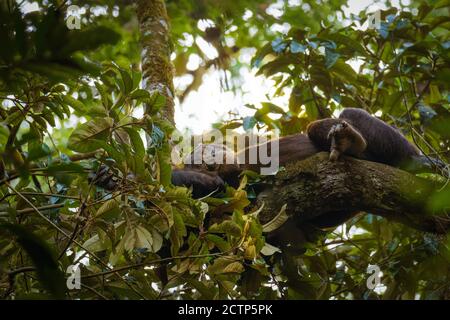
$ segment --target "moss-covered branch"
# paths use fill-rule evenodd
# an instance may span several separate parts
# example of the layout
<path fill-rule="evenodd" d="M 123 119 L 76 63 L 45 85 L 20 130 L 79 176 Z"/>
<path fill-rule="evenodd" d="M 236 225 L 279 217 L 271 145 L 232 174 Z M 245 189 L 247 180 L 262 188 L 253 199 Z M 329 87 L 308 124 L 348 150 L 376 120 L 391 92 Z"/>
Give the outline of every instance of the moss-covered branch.
<path fill-rule="evenodd" d="M 158 92 L 166 97 L 166 106 L 162 111 L 162 117 L 174 124 L 174 98 L 173 75 L 173 67 L 170 58 L 171 49 L 170 46 L 170 24 L 165 5 L 164 0 L 138 0 L 136 9 L 140 27 L 142 48 L 141 58 L 144 84 L 144 89 L 153 92 Z"/>
<path fill-rule="evenodd" d="M 392 220 L 400 222 L 421 230 L 443 233 L 450 228 L 450 220 L 445 211 L 431 216 L 428 207 L 428 202 L 432 194 L 437 190 L 438 186 L 427 180 L 422 179 L 400 169 L 378 163 L 347 157 L 336 162 L 329 162 L 328 153 L 322 152 L 309 158 L 290 165 L 276 176 L 275 184 L 272 188 L 261 193 L 258 200 L 265 203 L 264 208 L 260 214 L 260 218 L 263 223 L 269 221 L 279 212 L 283 205 L 287 204 L 286 213 L 298 223 L 309 221 L 319 218 L 326 220 L 327 215 L 331 219 L 338 214 L 347 213 L 356 213 L 362 211 L 380 215 Z"/>

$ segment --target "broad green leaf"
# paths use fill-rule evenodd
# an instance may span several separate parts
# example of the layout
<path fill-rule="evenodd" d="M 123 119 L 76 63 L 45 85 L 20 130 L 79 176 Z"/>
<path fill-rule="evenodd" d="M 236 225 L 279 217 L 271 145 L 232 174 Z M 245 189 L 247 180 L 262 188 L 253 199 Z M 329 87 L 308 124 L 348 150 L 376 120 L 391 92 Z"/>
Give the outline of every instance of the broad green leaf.
<path fill-rule="evenodd" d="M 80 101 L 76 99 L 69 95 L 65 95 L 64 97 L 63 95 L 63 102 L 70 106 L 76 111 L 81 114 L 83 114 L 86 112 L 86 108 L 84 104 Z"/>
<path fill-rule="evenodd" d="M 256 125 L 257 121 L 253 116 L 248 116 L 243 119 L 243 129 L 247 131 L 248 130 L 250 130 Z"/>
<path fill-rule="evenodd" d="M 54 176 L 57 181 L 66 185 L 70 185 L 71 181 L 78 177 L 85 177 L 85 171 L 84 167 L 77 163 L 60 163 L 56 162 L 49 165 L 47 169 L 49 175 Z"/>
<path fill-rule="evenodd" d="M 280 38 L 276 38 L 278 39 L 273 40 L 271 44 L 274 52 L 279 53 L 283 51 L 287 46 L 287 43 L 282 40 L 284 39 Z"/>
<path fill-rule="evenodd" d="M 231 247 L 229 243 L 221 237 L 213 234 L 208 234 L 206 237 L 206 239 L 214 244 L 219 250 L 223 252 L 227 252 L 229 251 Z"/>
<path fill-rule="evenodd" d="M 429 99 L 428 99 L 430 104 L 436 103 L 443 99 L 442 98 L 442 97 L 439 90 L 438 86 L 434 85 L 430 85 L 430 92 Z"/>
<path fill-rule="evenodd" d="M 156 92 L 151 96 L 147 105 L 147 107 L 149 110 L 151 114 L 155 114 L 160 110 L 166 106 L 166 98 L 165 96 L 161 94 Z"/>
<path fill-rule="evenodd" d="M 305 53 L 307 47 L 299 43 L 294 40 L 292 40 L 290 44 L 290 51 L 293 53 Z"/>
<path fill-rule="evenodd" d="M 29 161 L 33 161 L 51 155 L 51 150 L 46 143 L 39 143 L 37 144 L 32 144 L 28 152 L 28 159 Z"/>
<path fill-rule="evenodd" d="M 264 115 L 269 113 L 273 113 L 284 114 L 285 112 L 282 108 L 270 102 L 262 102 L 261 104 L 262 106 L 257 112 L 258 115 Z"/>
<path fill-rule="evenodd" d="M 345 46 L 352 50 L 356 53 L 358 53 L 364 56 L 368 55 L 367 54 L 366 51 L 362 45 L 361 44 L 361 43 L 345 35 L 338 33 L 334 33 L 327 35 L 327 39 L 329 39 L 337 43 Z"/>
<path fill-rule="evenodd" d="M 327 69 L 329 69 L 336 63 L 340 56 L 340 54 L 334 51 L 327 48 L 325 50 L 325 64 Z"/>
<path fill-rule="evenodd" d="M 230 257 L 220 257 L 216 259 L 215 258 L 213 265 L 209 266 L 207 270 L 209 271 L 207 272 L 213 275 L 216 274 L 237 273 L 241 273 L 245 270 L 241 262 L 235 260 L 234 258 Z"/>
<path fill-rule="evenodd" d="M 81 152 L 87 152 L 94 151 L 100 148 L 102 143 L 109 137 L 110 132 L 113 125 L 113 120 L 110 118 L 97 118 L 80 125 L 74 130 L 69 138 L 68 144 L 68 148 L 74 151 Z"/>
<path fill-rule="evenodd" d="M 209 228 L 209 232 L 216 233 L 224 233 L 237 237 L 241 236 L 242 231 L 238 224 L 237 224 L 233 221 L 229 220 L 225 220 L 227 221 L 224 221 L 219 224 L 215 224 L 213 225 Z"/>
<path fill-rule="evenodd" d="M 103 26 L 94 26 L 87 29 L 75 30 L 69 33 L 68 41 L 65 42 L 60 50 L 60 55 L 67 56 L 74 52 L 84 50 L 92 50 L 97 48 L 103 44 L 113 44 L 120 40 L 120 36 L 117 32 L 110 28 Z"/>
<path fill-rule="evenodd" d="M 125 130 L 130 138 L 131 144 L 132 142 L 133 149 L 136 154 L 141 161 L 145 154 L 145 147 L 141 137 L 139 133 L 135 128 L 129 127 L 124 127 L 123 129 Z"/>
<path fill-rule="evenodd" d="M 131 93 L 129 97 L 132 99 L 149 99 L 150 97 L 149 91 L 141 89 L 137 89 L 132 92 Z"/>
<path fill-rule="evenodd" d="M 254 67 L 259 68 L 263 60 L 268 54 L 273 52 L 272 46 L 271 43 L 267 43 L 261 48 L 260 48 L 252 59 L 251 63 L 252 67 Z"/>
<path fill-rule="evenodd" d="M 135 230 L 136 235 L 135 242 L 132 248 L 145 248 L 149 250 L 150 251 L 152 251 L 153 247 L 153 242 L 154 240 L 152 235 L 147 229 L 142 226 L 137 226 Z"/>
<path fill-rule="evenodd" d="M 110 95 L 106 86 L 102 84 L 98 81 L 95 82 L 95 87 L 96 87 L 100 95 L 103 106 L 108 110 L 112 107 L 112 101 Z"/>
<path fill-rule="evenodd" d="M 92 252 L 98 252 L 106 250 L 107 248 L 106 242 L 102 241 L 99 236 L 98 233 L 87 240 L 83 243 L 83 247 Z"/>
<path fill-rule="evenodd" d="M 115 197 L 104 202 L 100 207 L 95 214 L 95 218 L 109 219 L 112 217 L 116 217 L 120 214 L 119 201 Z"/>
<path fill-rule="evenodd" d="M 287 54 L 289 55 L 281 55 L 275 59 L 265 64 L 258 70 L 257 75 L 261 75 L 263 74 L 267 77 L 269 77 L 275 74 L 280 72 L 287 73 L 290 71 L 288 67 L 291 65 L 297 64 L 298 62 L 298 58 L 296 55 L 292 54 Z"/>

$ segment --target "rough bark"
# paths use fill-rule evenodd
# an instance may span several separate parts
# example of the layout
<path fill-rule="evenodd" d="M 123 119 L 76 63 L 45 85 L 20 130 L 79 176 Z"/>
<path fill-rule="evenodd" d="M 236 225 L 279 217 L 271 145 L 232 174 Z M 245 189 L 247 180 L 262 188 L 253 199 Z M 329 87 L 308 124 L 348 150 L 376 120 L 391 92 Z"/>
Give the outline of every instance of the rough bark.
<path fill-rule="evenodd" d="M 331 215 L 344 212 L 355 213 L 363 211 L 379 215 L 411 226 L 417 229 L 440 233 L 446 232 L 450 226 L 449 216 L 444 212 L 431 215 L 428 209 L 428 200 L 438 187 L 429 181 L 417 177 L 409 173 L 396 168 L 378 163 L 360 160 L 349 157 L 345 157 L 337 162 L 329 162 L 327 153 L 323 152 L 288 166 L 276 176 L 274 186 L 260 194 L 258 200 L 260 205 L 264 201 L 264 207 L 260 214 L 260 220 L 264 223 L 271 220 L 279 212 L 283 205 L 287 204 L 286 213 L 299 224 L 324 215 Z"/>
<path fill-rule="evenodd" d="M 161 110 L 162 112 L 161 117 L 174 124 L 174 98 L 173 75 L 173 67 L 170 58 L 171 49 L 170 48 L 170 24 L 165 5 L 164 0 L 136 0 L 137 7 L 136 10 L 140 28 L 142 50 L 141 57 L 143 76 L 143 87 L 150 92 L 158 92 L 166 97 L 166 107 Z"/>

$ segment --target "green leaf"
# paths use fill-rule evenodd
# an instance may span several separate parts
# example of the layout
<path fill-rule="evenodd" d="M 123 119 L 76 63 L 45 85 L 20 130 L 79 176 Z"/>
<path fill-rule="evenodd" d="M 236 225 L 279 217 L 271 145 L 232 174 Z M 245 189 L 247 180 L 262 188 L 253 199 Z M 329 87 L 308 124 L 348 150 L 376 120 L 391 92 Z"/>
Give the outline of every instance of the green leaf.
<path fill-rule="evenodd" d="M 112 198 L 103 203 L 100 207 L 95 214 L 95 218 L 100 218 L 108 220 L 111 218 L 118 217 L 120 213 L 119 202 L 116 198 Z"/>
<path fill-rule="evenodd" d="M 103 148 L 113 160 L 117 163 L 118 167 L 122 170 L 124 170 L 124 166 L 123 168 L 124 163 L 126 163 L 126 159 L 125 152 L 122 150 L 121 145 L 116 145 L 118 144 L 113 141 L 115 140 L 111 141 L 111 144 L 108 144 L 105 142 L 97 140 L 98 146 L 99 148 Z"/>
<path fill-rule="evenodd" d="M 340 54 L 335 52 L 334 51 L 327 48 L 325 50 L 325 65 L 327 69 L 329 69 L 336 63 L 340 56 Z"/>
<path fill-rule="evenodd" d="M 232 121 L 224 124 L 218 123 L 218 128 L 223 131 L 224 130 L 231 130 L 236 129 L 241 127 L 241 122 L 237 121 Z"/>
<path fill-rule="evenodd" d="M 312 83 L 320 88 L 324 93 L 327 97 L 331 96 L 333 89 L 333 83 L 331 78 L 330 73 L 327 69 L 321 65 L 312 65 L 310 68 L 310 74 Z M 333 62 L 329 62 L 333 64 L 337 61 L 335 61 Z"/>
<path fill-rule="evenodd" d="M 436 79 L 444 84 L 446 84 L 450 83 L 450 68 L 442 68 L 436 71 Z"/>
<path fill-rule="evenodd" d="M 273 40 L 271 44 L 272 46 L 273 51 L 277 53 L 281 53 L 287 46 L 287 43 L 282 40 L 284 39 L 280 38 L 276 38 L 278 39 Z"/>
<path fill-rule="evenodd" d="M 327 40 L 328 39 L 332 40 L 338 44 L 342 45 L 352 50 L 356 53 L 360 53 L 361 55 L 366 56 L 367 55 L 366 51 L 362 45 L 361 44 L 361 43 L 345 35 L 338 33 L 332 33 L 327 36 Z"/>
<path fill-rule="evenodd" d="M 98 234 L 96 234 L 87 240 L 83 243 L 83 247 L 92 252 L 98 252 L 103 251 L 107 249 L 107 243 L 101 240 Z"/>
<path fill-rule="evenodd" d="M 133 239 L 130 235 L 129 242 L 125 243 L 125 248 L 129 251 L 134 248 L 146 248 L 151 252 L 155 252 L 159 251 L 162 246 L 163 240 L 162 236 L 153 228 L 148 229 L 141 225 L 136 227 Z"/>
<path fill-rule="evenodd" d="M 252 67 L 254 67 L 259 68 L 263 60 L 268 54 L 273 52 L 271 43 L 267 43 L 261 48 L 260 48 L 252 59 L 251 63 Z"/>
<path fill-rule="evenodd" d="M 148 91 L 141 89 L 136 89 L 130 93 L 130 98 L 133 99 L 149 99 L 150 97 L 150 95 Z"/>
<path fill-rule="evenodd" d="M 358 78 L 357 74 L 351 66 L 341 60 L 337 60 L 330 69 L 333 74 L 340 79 L 345 83 L 351 84 L 356 86 L 360 84 L 358 82 Z"/>
<path fill-rule="evenodd" d="M 206 281 L 200 281 L 190 278 L 186 278 L 186 282 L 198 291 L 201 295 L 200 299 L 203 300 L 213 300 L 216 293 L 216 288 L 214 287 L 204 285 Z"/>
<path fill-rule="evenodd" d="M 120 74 L 120 78 L 121 82 L 116 82 L 119 87 L 120 88 L 123 95 L 127 95 L 133 88 L 133 79 L 132 75 L 118 65 L 114 62 L 109 63 L 105 64 Z"/>
<path fill-rule="evenodd" d="M 307 47 L 306 46 L 299 43 L 294 40 L 292 40 L 290 44 L 290 51 L 293 53 L 303 53 L 305 52 Z"/>
<path fill-rule="evenodd" d="M 62 44 L 63 45 L 59 52 L 59 56 L 68 56 L 72 53 L 78 51 L 85 51 L 92 50 L 96 49 L 102 45 L 107 44 L 114 44 L 118 42 L 121 37 L 120 34 L 110 28 L 103 26 L 96 26 L 88 29 L 76 30 L 69 32 L 69 38 L 67 42 Z"/>
<path fill-rule="evenodd" d="M 286 114 L 285 113 L 285 111 L 280 107 L 270 102 L 261 102 L 262 108 L 258 109 L 257 114 L 260 115 L 264 115 L 270 113 Z"/>
<path fill-rule="evenodd" d="M 359 108 L 361 107 L 359 103 L 358 103 L 352 98 L 348 96 L 341 96 L 341 102 L 342 106 L 343 106 L 347 108 Z"/>
<path fill-rule="evenodd" d="M 59 104 L 49 101 L 51 102 L 47 102 L 46 105 L 51 112 L 55 113 L 58 117 L 58 118 L 62 120 L 66 117 L 64 117 L 64 112 L 68 115 L 70 115 L 70 111 L 68 107 L 64 104 Z"/>
<path fill-rule="evenodd" d="M 108 111 L 112 106 L 112 102 L 110 96 L 108 92 L 108 88 L 104 85 L 97 81 L 95 82 L 95 86 L 100 94 L 102 103 L 105 109 L 106 108 Z"/>
<path fill-rule="evenodd" d="M 428 99 L 430 104 L 436 103 L 443 99 L 442 98 L 442 97 L 439 90 L 438 86 L 434 85 L 430 85 L 430 92 L 429 99 Z"/>
<path fill-rule="evenodd" d="M 214 233 L 225 233 L 236 237 L 240 237 L 242 232 L 240 227 L 239 226 L 236 222 L 230 220 L 226 220 L 219 224 L 214 224 L 209 228 L 209 232 Z"/>
<path fill-rule="evenodd" d="M 55 257 L 47 243 L 36 235 L 31 232 L 24 227 L 19 225 L 9 224 L 0 224 L 0 230 L 2 229 L 10 233 L 15 236 L 17 241 L 23 248 L 31 259 L 35 267 L 38 278 L 42 284 L 50 293 L 55 299 L 64 299 L 65 297 L 66 286 L 65 282 L 64 275 L 59 268 Z"/>
<path fill-rule="evenodd" d="M 209 274 L 214 274 L 237 273 L 241 273 L 245 270 L 241 262 L 237 261 L 235 261 L 235 259 L 224 257 L 220 257 L 216 259 L 215 260 L 213 264 L 207 268 Z"/>
<path fill-rule="evenodd" d="M 128 94 L 133 88 L 133 81 L 132 77 L 128 72 L 121 68 L 120 67 L 119 72 L 120 72 L 124 87 L 124 94 Z"/>
<path fill-rule="evenodd" d="M 138 131 L 131 127 L 124 127 L 123 129 L 126 131 L 130 138 L 133 148 L 134 151 L 138 157 L 143 158 L 145 154 L 145 147 L 141 137 Z"/>
<path fill-rule="evenodd" d="M 162 155 L 157 159 L 159 159 L 160 177 L 160 183 L 164 186 L 169 186 L 171 183 L 171 176 L 172 168 L 170 164 L 170 161 L 166 160 L 169 158 L 166 156 Z"/>
<path fill-rule="evenodd" d="M 153 243 L 153 237 L 151 233 L 145 228 L 142 226 L 137 226 L 135 230 L 135 241 L 134 248 L 145 248 L 149 250 L 150 251 L 152 251 Z M 131 249 L 133 248 L 132 246 Z"/>
<path fill-rule="evenodd" d="M 170 230 L 170 234 L 169 234 L 171 245 L 171 252 L 172 256 L 174 256 L 178 255 L 179 250 L 183 243 L 183 239 L 187 234 L 187 230 L 181 214 L 175 210 L 173 217 L 174 223 L 171 229 Z"/>
<path fill-rule="evenodd" d="M 379 28 L 377 29 L 382 38 L 387 39 L 387 38 L 389 34 L 389 24 L 385 22 L 381 22 Z"/>
<path fill-rule="evenodd" d="M 23 119 L 24 118 L 22 112 L 18 110 L 13 112 L 10 109 L 10 112 L 8 116 L 3 121 L 5 124 L 18 125 Z"/>
<path fill-rule="evenodd" d="M 155 114 L 160 110 L 166 106 L 166 97 L 163 95 L 159 93 L 154 93 L 150 98 L 150 100 L 148 104 L 148 107 L 151 113 L 151 114 Z"/>
<path fill-rule="evenodd" d="M 81 72 L 78 68 L 70 66 L 70 67 L 65 64 L 45 62 L 46 61 L 40 61 L 38 62 L 30 62 L 23 65 L 22 69 L 29 72 L 33 72 L 49 79 L 52 83 L 65 82 L 70 79 L 76 79 L 83 74 Z"/>
<path fill-rule="evenodd" d="M 253 128 L 256 125 L 257 121 L 254 116 L 248 116 L 243 119 L 243 129 L 245 130 L 249 130 Z"/>
<path fill-rule="evenodd" d="M 155 125 L 153 125 L 151 135 L 151 141 L 152 145 L 157 146 L 159 146 L 163 143 L 165 136 L 164 132 L 161 130 L 159 126 Z"/>
<path fill-rule="evenodd" d="M 387 98 L 384 102 L 383 106 L 384 110 L 385 110 L 390 113 L 398 107 L 398 105 L 400 105 L 403 94 L 400 92 L 395 92 L 390 95 Z"/>
<path fill-rule="evenodd" d="M 51 155 L 51 151 L 47 144 L 43 143 L 38 143 L 36 144 L 32 144 L 32 145 L 28 152 L 28 159 L 29 161 L 33 161 Z"/>
<path fill-rule="evenodd" d="M 292 54 L 288 54 L 286 55 L 282 55 L 271 61 L 265 64 L 260 68 L 256 74 L 259 75 L 263 74 L 267 77 L 271 76 L 279 72 L 284 72 L 288 73 L 290 71 L 288 67 L 290 66 L 288 65 L 293 65 L 298 63 L 298 58 L 296 55 Z"/>
<path fill-rule="evenodd" d="M 76 111 L 81 114 L 83 114 L 86 112 L 86 108 L 84 104 L 80 101 L 76 99 L 69 95 L 66 95 L 62 98 L 65 103 L 71 107 Z"/>
<path fill-rule="evenodd" d="M 303 100 L 302 97 L 303 88 L 299 86 L 295 86 L 292 90 L 291 94 L 289 98 L 289 109 L 294 115 L 298 115 L 299 111 L 300 112 Z"/>
<path fill-rule="evenodd" d="M 219 250 L 223 252 L 227 252 L 229 251 L 231 247 L 229 243 L 221 237 L 213 234 L 208 234 L 206 237 L 206 239 L 214 244 Z"/>
<path fill-rule="evenodd" d="M 68 144 L 68 148 L 74 151 L 81 152 L 89 152 L 94 151 L 100 148 L 102 143 L 109 137 L 110 132 L 113 125 L 113 120 L 110 118 L 97 118 L 80 125 L 74 130 L 69 138 Z"/>

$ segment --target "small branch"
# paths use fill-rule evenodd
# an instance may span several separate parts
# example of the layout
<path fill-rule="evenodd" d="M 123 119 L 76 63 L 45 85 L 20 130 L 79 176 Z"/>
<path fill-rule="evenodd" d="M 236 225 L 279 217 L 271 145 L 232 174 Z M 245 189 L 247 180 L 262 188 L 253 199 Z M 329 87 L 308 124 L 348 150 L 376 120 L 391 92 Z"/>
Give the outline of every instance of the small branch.
<path fill-rule="evenodd" d="M 53 227 L 66 237 L 66 238 L 71 239 L 71 235 L 62 229 L 47 217 L 32 203 L 27 198 L 8 183 L 6 184 L 12 191 L 23 199 L 27 203 L 31 206 L 36 213 Z M 72 242 L 79 247 L 88 253 L 91 257 L 97 261 L 106 268 L 111 270 L 111 267 L 92 252 L 85 247 L 80 243 L 73 238 Z M 116 276 L 122 281 L 132 290 L 142 298 L 145 300 L 145 297 L 139 292 L 121 276 L 117 273 L 113 271 Z"/>
<path fill-rule="evenodd" d="M 95 151 L 87 153 L 74 154 L 76 155 L 69 156 L 69 159 L 73 162 L 75 162 L 88 159 L 95 158 L 95 157 L 99 151 Z"/>
<path fill-rule="evenodd" d="M 36 270 L 34 267 L 29 266 L 27 267 L 23 267 L 13 270 L 12 270 L 7 273 L 8 279 L 9 284 L 7 289 L 5 293 L 3 294 L 2 298 L 5 299 L 12 293 L 14 289 L 15 279 L 16 275 L 23 273 L 32 272 Z"/>
<path fill-rule="evenodd" d="M 36 207 L 36 209 L 40 210 L 41 211 L 55 209 L 64 207 L 64 204 L 52 204 L 54 205 L 49 205 L 38 207 Z M 24 214 L 31 213 L 36 211 L 35 208 L 29 208 L 25 208 L 27 209 L 17 210 L 18 215 L 19 214 Z M 8 212 L 0 212 L 0 216 L 4 216 L 8 215 Z"/>
<path fill-rule="evenodd" d="M 36 270 L 35 268 L 31 266 L 26 266 L 28 267 L 23 267 L 13 270 L 9 271 L 8 274 L 9 277 L 15 277 L 17 274 L 29 272 L 34 272 Z"/>
<path fill-rule="evenodd" d="M 119 267 L 115 269 L 97 273 L 89 275 L 83 276 L 80 278 L 85 279 L 103 276 L 116 272 L 125 271 L 151 265 L 157 264 L 174 260 L 179 259 L 205 258 L 210 257 L 218 256 L 222 256 L 227 254 L 236 249 L 237 248 L 233 248 L 225 252 L 205 254 L 194 255 L 182 256 L 177 256 L 159 259 L 130 265 Z"/>
<path fill-rule="evenodd" d="M 109 300 L 109 299 L 95 289 L 82 283 L 81 284 L 82 287 L 87 289 L 95 294 L 104 300 Z"/>

